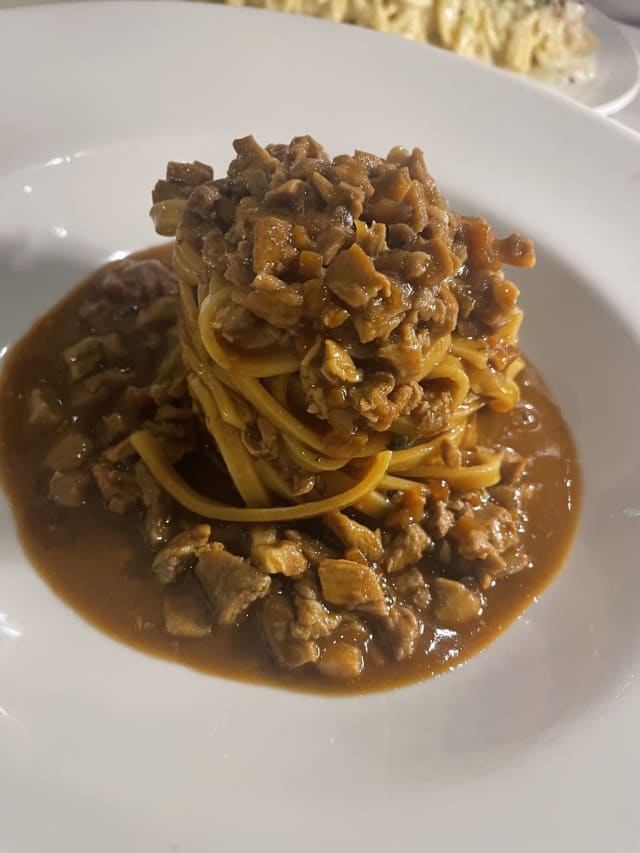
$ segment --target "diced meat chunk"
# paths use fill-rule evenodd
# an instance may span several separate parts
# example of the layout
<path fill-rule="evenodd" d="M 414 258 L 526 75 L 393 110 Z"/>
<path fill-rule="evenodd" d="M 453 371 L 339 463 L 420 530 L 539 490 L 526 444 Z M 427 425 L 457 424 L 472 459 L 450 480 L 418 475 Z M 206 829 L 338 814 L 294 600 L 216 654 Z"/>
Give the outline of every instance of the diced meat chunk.
<path fill-rule="evenodd" d="M 294 586 L 295 593 L 294 600 L 296 615 L 296 619 L 291 626 L 291 635 L 296 638 L 307 640 L 316 639 L 330 635 L 340 625 L 341 619 L 340 614 L 332 613 L 320 599 L 317 584 L 309 577 L 296 582 Z"/>
<path fill-rule="evenodd" d="M 455 517 L 444 500 L 436 500 L 429 508 L 426 521 L 426 528 L 433 538 L 439 540 L 445 537 L 455 522 Z"/>
<path fill-rule="evenodd" d="M 92 373 L 98 367 L 102 361 L 125 357 L 127 353 L 120 335 L 114 333 L 103 336 L 88 336 L 64 350 L 62 356 L 68 371 L 69 377 L 72 381 L 80 380 Z"/>
<path fill-rule="evenodd" d="M 337 329 L 349 319 L 349 312 L 344 308 L 339 306 L 331 297 L 325 285 L 320 277 L 308 277 L 302 288 L 306 312 L 318 317 L 322 324 L 324 329 Z M 311 254 L 304 251 L 301 255 L 301 260 Z M 317 275 L 321 275 L 320 270 Z M 322 259 L 320 257 L 320 266 Z"/>
<path fill-rule="evenodd" d="M 265 201 L 266 204 L 275 208 L 282 207 L 290 207 L 294 209 L 300 210 L 304 208 L 305 197 L 309 194 L 309 188 L 307 184 L 299 179 L 291 179 L 265 194 Z"/>
<path fill-rule="evenodd" d="M 516 523 L 512 515 L 505 508 L 492 503 L 488 503 L 473 513 L 476 521 L 483 525 L 488 532 L 490 540 L 500 554 L 519 543 L 519 535 Z"/>
<path fill-rule="evenodd" d="M 263 597 L 268 593 L 271 583 L 270 576 L 258 570 L 246 560 L 229 553 L 221 542 L 213 542 L 209 547 L 200 552 L 195 572 L 216 612 L 218 624 L 231 625 L 253 602 Z"/>
<path fill-rule="evenodd" d="M 260 569 L 268 574 L 282 574 L 289 577 L 297 577 L 304 574 L 308 566 L 308 562 L 297 544 L 286 539 L 279 544 L 260 544 L 252 546 L 251 559 Z"/>
<path fill-rule="evenodd" d="M 171 161 L 167 164 L 167 180 L 175 182 L 186 187 L 196 187 L 204 183 L 213 179 L 213 171 L 210 166 L 199 161 L 195 161 L 191 163 Z"/>
<path fill-rule="evenodd" d="M 385 569 L 390 573 L 398 572 L 417 563 L 428 548 L 432 545 L 432 541 L 424 529 L 419 524 L 413 523 L 404 531 L 395 536 L 386 551 L 385 564 Z"/>
<path fill-rule="evenodd" d="M 383 223 L 372 222 L 370 226 L 361 220 L 355 221 L 356 233 L 356 242 L 368 255 L 374 256 L 387 250 L 386 235 L 386 229 Z"/>
<path fill-rule="evenodd" d="M 439 623 L 446 627 L 454 629 L 478 618 L 482 614 L 484 601 L 481 594 L 471 589 L 461 582 L 442 577 L 433 578 L 431 586 L 434 592 L 434 614 Z"/>
<path fill-rule="evenodd" d="M 322 374 L 327 381 L 332 384 L 345 383 L 356 383 L 361 381 L 363 377 L 363 372 L 357 368 L 348 352 L 341 346 L 332 340 L 326 339 L 324 343 L 324 357 L 321 369 Z"/>
<path fill-rule="evenodd" d="M 206 637 L 211 631 L 213 626 L 212 615 L 210 610 L 202 599 L 194 595 L 183 593 L 167 592 L 164 597 L 163 602 L 165 625 L 167 632 L 173 636 L 184 639 L 192 639 Z"/>
<path fill-rule="evenodd" d="M 393 372 L 392 374 L 402 383 L 416 381 L 420 379 L 420 367 L 424 353 L 431 342 L 431 337 L 426 329 L 416 331 L 415 327 L 410 325 L 402 325 L 380 348 L 380 354 L 388 363 Z"/>
<path fill-rule="evenodd" d="M 336 511 L 325 515 L 324 520 L 326 525 L 345 547 L 359 550 L 367 560 L 375 562 L 381 559 L 384 552 L 380 530 L 372 530 L 364 525 L 357 522 L 340 512 Z"/>
<path fill-rule="evenodd" d="M 297 256 L 297 251 L 292 244 L 292 226 L 288 221 L 274 216 L 265 216 L 255 223 L 253 235 L 253 268 L 256 273 L 264 272 L 276 275 L 282 274 Z"/>
<path fill-rule="evenodd" d="M 329 603 L 349 609 L 359 608 L 365 611 L 380 615 L 385 615 L 388 611 L 381 585 L 375 572 L 369 565 L 345 559 L 326 559 L 319 563 L 318 572 L 324 598 Z"/>
<path fill-rule="evenodd" d="M 88 475 L 82 472 L 74 471 L 64 473 L 57 471 L 52 475 L 49 485 L 48 497 L 58 505 L 66 507 L 80 507 L 85 501 L 87 491 L 90 483 L 90 479 Z"/>
<path fill-rule="evenodd" d="M 88 376 L 75 385 L 71 397 L 71 404 L 75 407 L 95 406 L 96 401 L 105 399 L 119 390 L 130 384 L 133 375 L 130 369 L 108 368 L 92 374 Z"/>
<path fill-rule="evenodd" d="M 399 597 L 419 610 L 423 610 L 427 608 L 431 599 L 429 588 L 421 571 L 416 566 L 405 570 L 394 575 L 394 583 Z"/>
<path fill-rule="evenodd" d="M 517 233 L 512 233 L 507 238 L 494 240 L 493 247 L 499 254 L 503 263 L 515 266 L 532 267 L 535 263 L 535 253 L 532 242 L 528 239 Z"/>
<path fill-rule="evenodd" d="M 294 617 L 293 605 L 284 592 L 272 591 L 265 599 L 262 606 L 262 624 L 265 637 L 271 650 L 279 664 L 287 668 L 295 668 L 317 661 L 319 656 L 319 648 L 317 643 L 309 640 L 297 639 L 291 636 L 290 630 Z"/>
<path fill-rule="evenodd" d="M 346 548 L 342 557 L 346 560 L 352 561 L 368 566 L 369 562 L 362 552 L 356 548 Z"/>
<path fill-rule="evenodd" d="M 173 162 L 168 162 L 165 179 L 158 180 L 152 192 L 153 204 L 172 199 L 188 198 L 194 189 L 212 180 L 213 176 L 213 171 L 210 166 L 196 161 L 192 164 Z M 172 237 L 175 230 L 166 228 L 158 232 Z"/>
<path fill-rule="evenodd" d="M 62 358 L 67 367 L 69 378 L 75 381 L 89 375 L 100 363 L 102 356 L 102 348 L 100 345 L 100 338 L 95 336 L 90 336 L 79 341 L 62 352 Z"/>
<path fill-rule="evenodd" d="M 363 382 L 350 390 L 350 397 L 356 410 L 367 423 L 370 428 L 382 432 L 387 431 L 399 414 L 398 408 L 391 399 L 396 383 L 394 376 L 388 371 L 376 371 L 367 375 Z"/>
<path fill-rule="evenodd" d="M 494 501 L 509 511 L 516 519 L 523 520 L 523 514 L 526 504 L 539 489 L 540 485 L 536 483 L 517 484 L 501 484 L 492 487 L 489 491 Z"/>
<path fill-rule="evenodd" d="M 412 609 L 404 605 L 395 605 L 390 608 L 389 613 L 383 620 L 384 627 L 395 657 L 399 662 L 408 658 L 414 653 L 416 643 L 422 633 L 422 625 Z"/>
<path fill-rule="evenodd" d="M 85 379 L 83 383 L 88 392 L 95 395 L 102 395 L 119 389 L 130 383 L 132 373 L 129 369 L 109 368 L 89 376 Z"/>
<path fill-rule="evenodd" d="M 82 433 L 74 431 L 69 431 L 62 436 L 49 450 L 44 459 L 44 466 L 51 470 L 68 471 L 80 468 L 87 460 L 93 448 L 93 443 L 87 436 Z"/>
<path fill-rule="evenodd" d="M 288 529 L 284 531 L 286 537 L 297 544 L 311 566 L 317 566 L 321 560 L 335 558 L 337 555 L 336 551 L 328 545 L 320 540 L 310 536 L 297 530 Z"/>
<path fill-rule="evenodd" d="M 266 321 L 269 325 L 278 329 L 287 329 L 294 325 L 300 318 L 304 301 L 298 287 L 287 284 L 278 278 L 267 273 L 259 273 L 251 284 L 251 288 L 244 300 L 245 307 L 258 317 Z"/>
<path fill-rule="evenodd" d="M 329 224 L 318 233 L 316 240 L 316 244 L 318 251 L 322 256 L 323 264 L 328 265 L 333 261 L 341 250 L 347 247 L 353 242 L 354 236 L 352 229 L 349 225 L 334 223 L 336 224 Z"/>
<path fill-rule="evenodd" d="M 162 584 L 172 583 L 190 567 L 194 565 L 201 551 L 207 546 L 211 532 L 209 524 L 198 524 L 178 534 L 155 555 L 152 564 L 152 570 Z"/>
<path fill-rule="evenodd" d="M 136 508 L 140 500 L 140 492 L 134 471 L 128 468 L 112 465 L 107 462 L 98 462 L 91 469 L 92 475 L 108 509 L 116 514 L 124 514 Z"/>
<path fill-rule="evenodd" d="M 380 293 L 389 293 L 389 282 L 387 278 L 376 271 L 371 259 L 358 244 L 354 244 L 348 249 L 341 251 L 329 265 L 326 272 L 326 282 L 330 290 L 351 308 L 361 308 L 366 305 Z"/>
<path fill-rule="evenodd" d="M 488 504 L 475 511 L 463 515 L 455 524 L 451 531 L 451 537 L 456 543 L 461 556 L 470 561 L 477 561 L 483 588 L 487 589 L 495 578 L 507 572 L 507 565 L 502 555 L 508 550 L 517 546 L 519 542 L 519 536 L 515 519 L 505 508 L 494 504 Z"/>
<path fill-rule="evenodd" d="M 163 444 L 163 448 L 170 460 L 174 463 L 178 461 L 185 455 L 194 449 L 196 445 L 196 438 L 193 426 L 193 413 L 190 409 L 186 409 L 171 405 L 162 405 L 156 411 L 153 420 L 146 423 L 149 429 L 159 440 Z"/>
<path fill-rule="evenodd" d="M 29 396 L 27 415 L 27 421 L 30 425 L 34 425 L 46 427 L 54 427 L 60 424 L 63 417 L 61 407 L 53 392 L 49 389 L 44 389 L 37 387 L 32 390 Z"/>
<path fill-rule="evenodd" d="M 347 680 L 359 677 L 363 671 L 365 662 L 362 650 L 357 646 L 342 640 L 338 640 L 326 646 L 317 663 L 317 669 L 326 677 L 338 680 Z"/>

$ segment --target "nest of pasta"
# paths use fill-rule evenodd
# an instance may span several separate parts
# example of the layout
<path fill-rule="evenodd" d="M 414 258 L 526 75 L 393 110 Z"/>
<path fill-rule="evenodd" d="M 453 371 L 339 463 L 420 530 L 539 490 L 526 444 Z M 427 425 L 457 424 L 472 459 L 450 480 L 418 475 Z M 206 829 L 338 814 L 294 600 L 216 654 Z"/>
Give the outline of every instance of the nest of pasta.
<path fill-rule="evenodd" d="M 517 307 L 518 289 L 502 273 L 502 263 L 532 267 L 535 258 L 530 242 L 515 234 L 499 241 L 484 220 L 452 214 L 427 170 L 421 152 L 394 148 L 385 159 L 361 151 L 331 159 L 310 136 L 263 148 L 249 136 L 234 143 L 237 155 L 224 178 L 215 181 L 211 168 L 202 164 L 168 164 L 167 179 L 156 184 L 152 213 L 158 233 L 175 235 L 174 263 L 181 290 L 180 340 L 190 393 L 245 506 L 226 505 L 195 492 L 174 469 L 151 433 L 134 434 L 133 444 L 164 487 L 180 504 L 206 518 L 245 522 L 291 521 L 352 507 L 376 520 L 391 512 L 392 496 L 442 480 L 462 491 L 494 486 L 500 479 L 501 451 L 476 444 L 475 415 L 484 406 L 507 412 L 519 399 L 516 375 L 523 365 L 516 339 L 523 313 Z"/>

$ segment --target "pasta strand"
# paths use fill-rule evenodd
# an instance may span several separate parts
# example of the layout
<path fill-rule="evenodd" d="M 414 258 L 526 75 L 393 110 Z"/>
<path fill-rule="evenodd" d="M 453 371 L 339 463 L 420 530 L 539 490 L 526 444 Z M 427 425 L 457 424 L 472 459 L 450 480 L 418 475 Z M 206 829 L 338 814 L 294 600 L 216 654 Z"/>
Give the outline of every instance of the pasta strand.
<path fill-rule="evenodd" d="M 332 497 L 288 507 L 252 507 L 242 508 L 220 503 L 197 492 L 177 473 L 158 440 L 149 431 L 139 431 L 131 434 L 131 442 L 153 475 L 173 498 L 187 509 L 204 517 L 221 521 L 250 522 L 280 522 L 311 518 L 355 504 L 364 496 L 374 491 L 386 472 L 390 459 L 390 452 L 384 452 L 372 457 L 367 471 L 363 477 L 348 489 Z"/>

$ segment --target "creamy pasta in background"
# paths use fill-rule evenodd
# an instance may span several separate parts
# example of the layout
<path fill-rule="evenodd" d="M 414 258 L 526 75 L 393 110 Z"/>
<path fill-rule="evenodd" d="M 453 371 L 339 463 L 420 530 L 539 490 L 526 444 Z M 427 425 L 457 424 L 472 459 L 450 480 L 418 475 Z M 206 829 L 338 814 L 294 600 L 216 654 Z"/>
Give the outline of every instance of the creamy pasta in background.
<path fill-rule="evenodd" d="M 594 72 L 593 55 L 597 41 L 589 27 L 584 5 L 576 0 L 226 0 L 228 5 L 265 7 L 270 9 L 311 15 L 373 28 L 436 44 L 465 56 L 516 71 L 555 80 L 590 78 Z"/>

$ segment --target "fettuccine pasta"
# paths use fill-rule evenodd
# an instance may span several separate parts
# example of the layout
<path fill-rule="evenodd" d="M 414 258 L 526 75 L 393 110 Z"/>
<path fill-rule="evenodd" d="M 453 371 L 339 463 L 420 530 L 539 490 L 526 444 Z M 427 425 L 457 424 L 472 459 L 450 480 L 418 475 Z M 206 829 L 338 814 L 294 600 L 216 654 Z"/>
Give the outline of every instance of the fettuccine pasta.
<path fill-rule="evenodd" d="M 153 436 L 140 431 L 131 438 L 135 448 L 164 488 L 183 506 L 207 518 L 253 522 L 263 520 L 286 522 L 352 506 L 378 518 L 390 509 L 389 494 L 442 481 L 461 491 L 486 489 L 500 481 L 501 451 L 473 446 L 473 423 L 483 405 L 505 413 L 519 402 L 517 375 L 524 364 L 516 344 L 522 313 L 516 306 L 517 289 L 501 272 L 502 260 L 530 267 L 534 261 L 530 243 L 516 236 L 498 242 L 484 221 L 451 215 L 425 168 L 420 153 L 394 149 L 385 161 L 361 153 L 335 160 L 312 180 L 331 206 L 337 190 L 352 202 L 348 217 L 354 225 L 334 226 L 335 216 L 295 202 L 296 172 L 286 165 L 291 148 L 262 149 L 249 139 L 237 142 L 238 162 L 259 185 L 262 176 L 282 171 L 269 193 L 252 189 L 236 205 L 236 224 L 229 230 L 241 237 L 235 256 L 215 223 L 221 193 L 206 183 L 189 189 L 188 198 L 168 197 L 179 190 L 169 177 L 158 185 L 152 215 L 158 232 L 175 236 L 174 265 L 181 287 L 180 343 L 191 395 L 245 507 L 231 507 L 198 495 L 173 470 Z M 492 294 L 481 322 L 465 319 L 471 290 L 480 284 Z M 324 155 L 314 141 L 304 138 L 291 144 L 321 159 Z M 252 223 L 252 249 L 240 248 L 247 232 L 243 217 Z M 324 246 L 332 228 L 342 249 Z M 390 239 L 415 247 L 389 250 Z M 210 234 L 197 222 L 211 220 Z M 252 282 L 243 270 L 250 262 Z M 206 198 L 211 212 L 201 207 Z"/>

